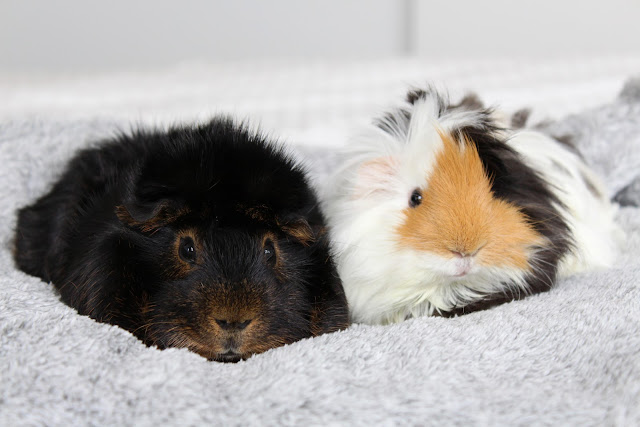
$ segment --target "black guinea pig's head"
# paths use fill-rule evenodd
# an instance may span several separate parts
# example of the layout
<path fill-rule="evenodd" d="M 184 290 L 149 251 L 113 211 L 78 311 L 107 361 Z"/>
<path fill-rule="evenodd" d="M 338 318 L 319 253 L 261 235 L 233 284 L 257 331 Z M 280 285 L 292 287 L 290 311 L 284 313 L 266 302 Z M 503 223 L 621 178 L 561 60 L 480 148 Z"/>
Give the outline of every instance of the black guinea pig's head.
<path fill-rule="evenodd" d="M 217 121 L 198 128 L 171 133 L 168 138 L 159 142 L 152 155 L 143 163 L 129 195 L 117 209 L 118 218 L 127 228 L 128 250 L 135 259 L 134 276 L 141 277 L 143 292 L 141 307 L 145 324 L 135 333 L 148 343 L 164 347 L 186 347 L 209 359 L 221 361 L 235 361 L 303 338 L 341 329 L 349 325 L 346 302 L 324 235 L 324 221 L 317 207 L 317 201 L 301 169 L 278 149 L 256 136 L 225 121 Z"/>

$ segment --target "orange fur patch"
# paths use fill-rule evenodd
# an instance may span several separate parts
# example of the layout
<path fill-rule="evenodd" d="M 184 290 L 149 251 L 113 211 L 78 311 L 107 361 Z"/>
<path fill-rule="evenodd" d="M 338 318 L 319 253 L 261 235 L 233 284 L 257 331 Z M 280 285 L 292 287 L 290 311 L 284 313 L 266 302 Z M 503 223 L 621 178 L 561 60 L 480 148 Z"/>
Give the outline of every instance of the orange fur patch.
<path fill-rule="evenodd" d="M 422 189 L 422 203 L 414 208 L 406 207 L 405 220 L 398 229 L 400 245 L 421 251 L 434 253 L 446 258 L 454 258 L 456 252 L 467 255 L 475 254 L 478 265 L 496 267 L 513 267 L 524 270 L 530 270 L 528 260 L 530 247 L 543 243 L 542 237 L 533 230 L 526 217 L 513 205 L 492 196 L 490 179 L 485 172 L 475 144 L 465 140 L 459 145 L 451 136 L 440 133 L 444 148 L 437 155 L 433 174 L 429 177 L 426 189 Z"/>

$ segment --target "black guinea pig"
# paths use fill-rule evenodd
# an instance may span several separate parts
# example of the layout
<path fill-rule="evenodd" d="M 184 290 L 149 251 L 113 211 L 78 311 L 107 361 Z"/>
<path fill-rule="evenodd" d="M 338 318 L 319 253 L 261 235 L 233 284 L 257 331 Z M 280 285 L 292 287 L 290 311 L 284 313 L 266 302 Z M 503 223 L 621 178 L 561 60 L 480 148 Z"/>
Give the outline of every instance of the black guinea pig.
<path fill-rule="evenodd" d="M 324 220 L 303 169 L 276 146 L 229 119 L 218 118 L 204 125 L 157 131 L 139 130 L 77 153 L 53 188 L 35 203 L 19 210 L 15 246 L 15 261 L 20 269 L 55 285 L 65 303 L 96 320 L 120 326 L 147 343 L 159 347 L 185 347 L 211 360 L 233 361 L 305 338 L 346 328 L 349 322 L 346 299 L 329 251 Z"/>

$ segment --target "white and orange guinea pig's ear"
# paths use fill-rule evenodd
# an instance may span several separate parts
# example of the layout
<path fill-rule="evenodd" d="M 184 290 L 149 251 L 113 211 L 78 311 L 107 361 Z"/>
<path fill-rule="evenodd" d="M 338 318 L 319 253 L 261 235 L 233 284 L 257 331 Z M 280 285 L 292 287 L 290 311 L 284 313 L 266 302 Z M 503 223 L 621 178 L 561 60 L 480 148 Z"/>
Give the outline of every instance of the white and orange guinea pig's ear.
<path fill-rule="evenodd" d="M 352 199 L 357 199 L 368 198 L 374 196 L 383 196 L 392 193 L 398 179 L 399 169 L 399 161 L 394 156 L 387 156 L 383 157 L 379 157 L 367 160 L 360 164 L 357 169 L 352 194 Z"/>

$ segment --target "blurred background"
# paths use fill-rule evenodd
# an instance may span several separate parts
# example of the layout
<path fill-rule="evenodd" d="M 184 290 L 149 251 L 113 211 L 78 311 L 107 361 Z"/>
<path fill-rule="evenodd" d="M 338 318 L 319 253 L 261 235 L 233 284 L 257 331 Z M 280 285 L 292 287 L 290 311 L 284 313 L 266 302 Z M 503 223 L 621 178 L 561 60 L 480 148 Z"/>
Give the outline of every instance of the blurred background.
<path fill-rule="evenodd" d="M 448 88 L 453 94 L 471 89 L 508 110 L 533 105 L 543 117 L 566 114 L 611 99 L 625 78 L 640 71 L 640 0 L 609 0 L 605 2 L 543 0 L 527 1 L 314 0 L 156 1 L 23 0 L 19 1 L 0 0 L 0 118 L 35 116 L 71 117 L 106 116 L 147 121 L 160 121 L 205 118 L 217 112 L 236 114 L 288 135 L 311 126 L 329 131 L 369 117 L 401 96 L 408 86 L 431 82 Z"/>
<path fill-rule="evenodd" d="M 562 55 L 627 53 L 638 49 L 640 37 L 640 0 L 577 1 L 539 0 L 533 1 L 486 0 L 482 1 L 358 0 L 245 0 L 223 1 L 188 0 L 115 0 L 107 2 L 80 0 L 36 0 L 14 1 L 3 0 L 0 16 L 0 64 L 6 69 L 19 72 L 97 71 L 152 67 L 193 60 L 216 62 L 264 59 L 363 59 L 409 56 L 436 58 L 480 58 L 488 56 L 557 57 Z"/>

